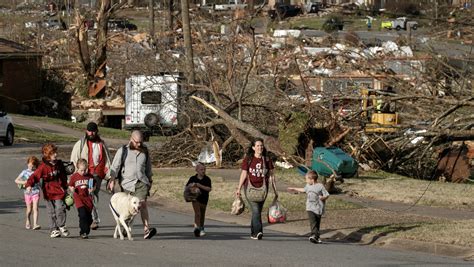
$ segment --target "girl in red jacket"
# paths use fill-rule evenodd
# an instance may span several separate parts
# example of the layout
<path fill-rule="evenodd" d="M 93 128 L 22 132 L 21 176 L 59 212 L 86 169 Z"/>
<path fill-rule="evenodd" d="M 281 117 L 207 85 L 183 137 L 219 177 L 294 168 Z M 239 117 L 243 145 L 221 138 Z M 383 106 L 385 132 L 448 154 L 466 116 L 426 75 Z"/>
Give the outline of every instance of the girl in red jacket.
<path fill-rule="evenodd" d="M 57 159 L 57 147 L 53 144 L 45 144 L 42 149 L 43 158 L 41 163 L 32 175 L 28 179 L 25 185 L 27 192 L 31 192 L 32 186 L 36 183 L 41 183 L 48 214 L 50 218 L 49 229 L 50 227 L 50 237 L 55 238 L 61 236 L 69 236 L 69 232 L 66 227 L 66 206 L 63 200 L 64 200 L 67 189 L 67 177 L 66 172 L 61 160 Z"/>

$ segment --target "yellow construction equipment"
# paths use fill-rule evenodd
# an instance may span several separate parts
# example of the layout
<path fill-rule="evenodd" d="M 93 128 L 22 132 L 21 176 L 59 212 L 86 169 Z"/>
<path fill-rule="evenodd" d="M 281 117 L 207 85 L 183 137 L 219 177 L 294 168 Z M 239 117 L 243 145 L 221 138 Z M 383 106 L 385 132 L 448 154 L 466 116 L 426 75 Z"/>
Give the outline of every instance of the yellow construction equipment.
<path fill-rule="evenodd" d="M 398 113 L 395 112 L 395 103 L 385 102 L 380 94 L 379 95 L 377 90 L 361 89 L 362 103 L 362 113 L 365 118 L 367 118 L 368 122 L 365 126 L 365 131 L 368 132 L 380 133 L 389 132 L 395 132 L 398 130 L 399 120 Z"/>

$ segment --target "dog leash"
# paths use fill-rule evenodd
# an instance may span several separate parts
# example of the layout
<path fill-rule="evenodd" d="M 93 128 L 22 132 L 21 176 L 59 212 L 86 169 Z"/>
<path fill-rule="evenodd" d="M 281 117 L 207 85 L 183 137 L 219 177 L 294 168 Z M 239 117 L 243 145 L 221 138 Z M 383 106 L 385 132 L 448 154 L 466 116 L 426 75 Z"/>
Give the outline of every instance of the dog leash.
<path fill-rule="evenodd" d="M 121 217 L 120 216 L 118 213 L 113 207 L 110 201 L 109 205 L 111 209 L 115 214 L 117 217 Z"/>

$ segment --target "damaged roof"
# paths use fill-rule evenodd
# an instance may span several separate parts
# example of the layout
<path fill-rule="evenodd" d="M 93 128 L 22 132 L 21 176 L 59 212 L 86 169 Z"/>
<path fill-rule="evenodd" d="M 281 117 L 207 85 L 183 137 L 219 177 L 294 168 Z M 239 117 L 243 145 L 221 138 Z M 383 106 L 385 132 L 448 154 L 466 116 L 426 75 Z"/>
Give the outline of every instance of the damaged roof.
<path fill-rule="evenodd" d="M 0 38 L 0 59 L 10 58 L 25 58 L 42 56 L 42 53 L 34 49 L 12 41 L 2 38 Z"/>

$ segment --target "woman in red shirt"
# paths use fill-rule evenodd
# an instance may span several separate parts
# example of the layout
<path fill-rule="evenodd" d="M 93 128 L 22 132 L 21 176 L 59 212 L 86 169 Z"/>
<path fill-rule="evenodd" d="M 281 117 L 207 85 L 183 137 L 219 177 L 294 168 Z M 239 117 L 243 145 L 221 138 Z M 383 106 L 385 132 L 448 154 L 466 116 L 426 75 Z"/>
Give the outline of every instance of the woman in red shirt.
<path fill-rule="evenodd" d="M 253 140 L 242 163 L 240 178 L 236 193 L 236 197 L 240 197 L 242 186 L 244 186 L 245 196 L 252 210 L 251 229 L 251 239 L 259 240 L 263 238 L 263 229 L 261 217 L 263 206 L 267 196 L 269 183 L 271 184 L 277 198 L 276 183 L 274 175 L 274 166 L 272 160 L 267 156 L 267 152 L 264 146 L 263 139 L 258 138 Z"/>

